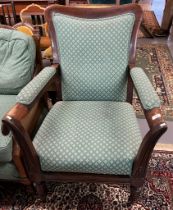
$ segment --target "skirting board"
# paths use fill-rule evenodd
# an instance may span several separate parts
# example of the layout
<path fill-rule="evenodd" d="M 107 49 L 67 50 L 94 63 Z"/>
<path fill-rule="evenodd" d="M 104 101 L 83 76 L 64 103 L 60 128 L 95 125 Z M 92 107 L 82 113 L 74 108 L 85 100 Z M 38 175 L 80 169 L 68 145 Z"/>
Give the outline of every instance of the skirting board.
<path fill-rule="evenodd" d="M 154 149 L 155 150 L 162 150 L 169 151 L 173 151 L 173 144 L 162 144 L 158 143 L 158 145 L 157 143 Z"/>

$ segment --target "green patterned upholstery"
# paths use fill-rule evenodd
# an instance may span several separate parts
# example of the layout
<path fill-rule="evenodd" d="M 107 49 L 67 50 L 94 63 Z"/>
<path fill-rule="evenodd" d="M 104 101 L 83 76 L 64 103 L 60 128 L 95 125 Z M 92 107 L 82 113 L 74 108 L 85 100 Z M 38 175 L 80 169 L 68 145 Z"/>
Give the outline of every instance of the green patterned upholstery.
<path fill-rule="evenodd" d="M 35 60 L 35 44 L 32 37 L 25 34 L 19 31 L 0 28 L 0 94 L 16 94 L 31 80 L 34 68 Z"/>
<path fill-rule="evenodd" d="M 20 92 L 17 96 L 16 98 L 17 102 L 24 104 L 31 104 L 33 101 L 44 87 L 49 81 L 56 73 L 56 69 L 53 67 L 45 67 L 37 76 L 33 78 L 33 80 L 28 83 Z"/>
<path fill-rule="evenodd" d="M 127 81 L 127 75 L 126 68 L 128 63 L 129 53 L 129 46 L 131 34 L 135 19 L 134 14 L 130 13 L 115 17 L 95 19 L 86 19 L 67 16 L 57 13 L 53 17 L 53 23 L 56 31 L 59 50 L 62 78 L 62 90 L 63 100 L 70 101 L 101 101 L 125 101 L 126 97 Z"/>
<path fill-rule="evenodd" d="M 130 175 L 133 161 L 137 153 L 140 144 L 142 140 L 133 109 L 131 105 L 125 102 L 95 101 L 63 101 L 55 104 L 46 117 L 36 135 L 33 142 L 41 163 L 41 167 L 43 171 L 54 171 L 77 172 L 89 173 L 108 174 L 121 174 Z"/>
<path fill-rule="evenodd" d="M 1 132 L 0 133 L 0 163 L 3 162 L 7 162 L 11 161 L 12 157 L 12 141 L 11 136 L 3 136 Z M 16 100 L 16 96 L 14 95 L 0 95 L 0 120 L 8 110 L 15 104 Z M 1 126 L 1 120 L 0 121 L 0 128 Z"/>
<path fill-rule="evenodd" d="M 130 73 L 135 87 L 138 94 L 141 102 L 144 108 L 144 109 L 149 110 L 155 107 L 160 107 L 160 100 L 156 92 L 153 87 L 148 78 L 144 72 L 143 69 L 139 68 L 140 67 L 136 67 L 132 69 Z"/>

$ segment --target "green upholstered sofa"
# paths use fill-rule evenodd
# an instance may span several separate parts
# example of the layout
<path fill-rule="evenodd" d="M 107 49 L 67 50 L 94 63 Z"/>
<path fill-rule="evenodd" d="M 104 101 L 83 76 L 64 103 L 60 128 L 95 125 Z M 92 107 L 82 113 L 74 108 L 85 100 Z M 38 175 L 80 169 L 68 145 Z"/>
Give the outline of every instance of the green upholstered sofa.
<path fill-rule="evenodd" d="M 1 25 L 0 28 L 0 118 L 2 118 L 7 111 L 16 103 L 16 96 L 23 87 L 31 80 L 35 72 L 39 71 L 38 66 L 35 65 L 36 57 L 36 47 L 35 42 L 32 36 L 27 35 L 10 27 Z M 0 131 L 0 180 L 19 180 L 25 183 L 26 179 L 25 170 L 24 170 L 20 156 L 20 151 L 19 147 L 16 142 L 12 140 L 11 134 L 5 137 Z"/>

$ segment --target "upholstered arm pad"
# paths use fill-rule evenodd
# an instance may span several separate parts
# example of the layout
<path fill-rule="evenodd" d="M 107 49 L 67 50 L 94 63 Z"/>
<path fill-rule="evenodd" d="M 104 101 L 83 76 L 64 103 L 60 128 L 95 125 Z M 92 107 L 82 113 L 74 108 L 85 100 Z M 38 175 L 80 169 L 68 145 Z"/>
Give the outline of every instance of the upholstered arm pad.
<path fill-rule="evenodd" d="M 144 72 L 143 69 L 139 68 L 140 67 L 136 67 L 131 69 L 130 74 L 137 92 L 141 102 L 145 110 L 149 110 L 155 107 L 160 107 L 160 100 L 158 96 L 148 78 Z"/>
<path fill-rule="evenodd" d="M 45 67 L 38 75 L 23 88 L 17 96 L 16 98 L 17 102 L 23 104 L 27 105 L 31 104 L 42 90 L 48 83 L 52 77 L 56 74 L 56 68 L 54 67 Z"/>

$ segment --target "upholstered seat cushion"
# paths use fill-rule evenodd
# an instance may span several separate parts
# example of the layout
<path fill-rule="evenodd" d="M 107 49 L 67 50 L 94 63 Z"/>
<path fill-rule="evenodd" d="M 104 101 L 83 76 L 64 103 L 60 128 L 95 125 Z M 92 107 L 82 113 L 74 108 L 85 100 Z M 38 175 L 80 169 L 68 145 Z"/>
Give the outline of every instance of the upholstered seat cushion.
<path fill-rule="evenodd" d="M 119 174 L 130 175 L 133 161 L 142 140 L 133 109 L 131 105 L 125 102 L 95 101 L 63 101 L 55 104 L 43 122 L 35 137 L 33 142 L 39 157 L 41 164 L 42 171 L 56 171 L 92 173 L 105 174 Z"/>
<path fill-rule="evenodd" d="M 0 133 L 0 162 L 7 162 L 11 161 L 12 157 L 12 142 L 11 135 L 7 136 L 3 136 L 1 132 Z M 15 104 L 16 100 L 16 96 L 14 95 L 0 95 L 0 119 L 2 119 L 2 118 L 7 111 Z M 1 120 L 0 122 L 0 128 L 1 126 Z"/>
<path fill-rule="evenodd" d="M 35 44 L 33 38 L 19 31 L 1 28 L 0 31 L 0 94 L 16 94 L 31 80 L 34 68 L 35 62 Z"/>

